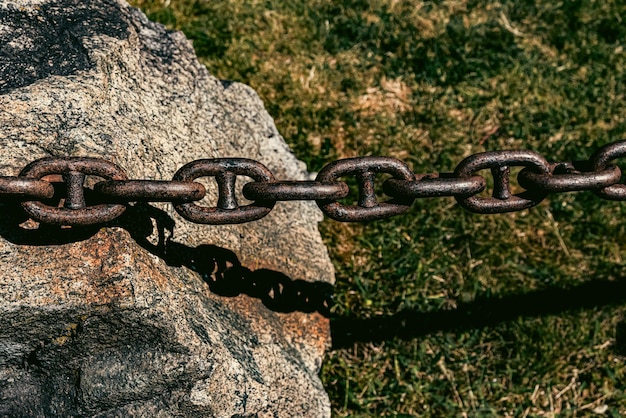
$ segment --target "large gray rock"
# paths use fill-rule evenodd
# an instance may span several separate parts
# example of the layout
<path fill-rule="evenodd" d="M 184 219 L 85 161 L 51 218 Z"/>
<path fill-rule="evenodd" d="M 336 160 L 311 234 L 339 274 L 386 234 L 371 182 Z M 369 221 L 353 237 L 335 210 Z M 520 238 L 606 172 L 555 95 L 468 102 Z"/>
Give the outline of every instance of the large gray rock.
<path fill-rule="evenodd" d="M 123 217 L 102 228 L 53 228 L 27 219 L 17 202 L 0 198 L 0 324 L 0 416 L 153 416 L 280 417 L 329 416 L 329 401 L 317 376 L 328 339 L 328 326 L 319 297 L 333 281 L 333 270 L 315 225 L 322 218 L 312 202 L 280 203 L 264 220 L 230 227 L 197 225 L 179 218 L 170 204 L 135 204 Z M 255 92 L 243 84 L 223 82 L 211 76 L 197 60 L 185 36 L 148 21 L 142 13 L 118 1 L 0 0 L 0 175 L 17 175 L 28 162 L 44 156 L 82 156 L 106 158 L 122 167 L 130 178 L 169 180 L 180 166 L 195 159 L 231 156 L 254 158 L 269 167 L 278 178 L 306 179 L 305 167 L 292 156 Z"/>

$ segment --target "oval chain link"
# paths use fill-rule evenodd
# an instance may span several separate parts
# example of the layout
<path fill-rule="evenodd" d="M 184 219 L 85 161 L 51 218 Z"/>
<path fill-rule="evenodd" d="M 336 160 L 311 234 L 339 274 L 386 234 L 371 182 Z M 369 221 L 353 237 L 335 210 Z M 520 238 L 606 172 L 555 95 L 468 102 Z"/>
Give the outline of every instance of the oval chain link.
<path fill-rule="evenodd" d="M 110 162 L 98 158 L 76 157 L 59 158 L 55 157 L 47 157 L 32 162 L 21 171 L 20 176 L 38 180 L 48 175 L 55 174 L 61 174 L 66 185 L 67 192 L 64 207 L 56 207 L 48 205 L 40 201 L 28 201 L 22 202 L 23 209 L 34 219 L 40 222 L 58 225 L 83 226 L 107 222 L 120 216 L 125 211 L 126 206 L 122 204 L 105 203 L 92 206 L 86 206 L 84 195 L 84 182 L 86 174 L 113 180 L 126 180 L 127 176 L 121 168 Z"/>
<path fill-rule="evenodd" d="M 228 159 L 209 159 L 197 160 L 187 164 L 177 171 L 173 177 L 173 181 L 191 182 L 199 177 L 214 176 L 218 186 L 219 195 L 217 206 L 213 207 L 205 207 L 192 203 L 175 203 L 174 208 L 184 218 L 196 223 L 216 225 L 242 223 L 257 220 L 267 215 L 273 207 L 275 202 L 256 202 L 249 205 L 239 206 L 236 198 L 235 189 L 236 177 L 237 175 L 250 177 L 257 182 L 270 182 L 274 180 L 273 174 L 262 164 L 253 160 L 240 158 L 230 158 Z"/>
<path fill-rule="evenodd" d="M 336 201 L 322 200 L 317 200 L 318 205 L 324 213 L 333 219 L 345 222 L 357 222 L 368 221 L 385 218 L 403 213 L 410 207 L 412 199 L 408 198 L 400 199 L 396 198 L 386 202 L 378 202 L 374 188 L 375 175 L 379 173 L 391 174 L 396 179 L 408 181 L 414 179 L 414 174 L 404 162 L 391 157 L 359 157 L 336 161 L 326 166 L 317 174 L 316 182 L 336 182 L 339 177 L 350 175 L 356 175 L 359 187 L 359 198 L 358 205 L 352 206 L 345 205 Z"/>
<path fill-rule="evenodd" d="M 522 166 L 541 174 L 546 174 L 550 172 L 550 167 L 547 161 L 540 155 L 531 151 L 495 151 L 477 154 L 466 158 L 456 168 L 455 175 L 464 178 L 473 177 L 479 170 L 490 169 L 494 180 L 494 189 L 492 197 L 471 196 L 467 197 L 457 196 L 456 200 L 463 207 L 473 212 L 483 214 L 502 213 L 522 210 L 535 206 L 544 199 L 547 193 L 542 191 L 532 191 L 516 194 L 511 193 L 509 184 L 510 166 Z"/>

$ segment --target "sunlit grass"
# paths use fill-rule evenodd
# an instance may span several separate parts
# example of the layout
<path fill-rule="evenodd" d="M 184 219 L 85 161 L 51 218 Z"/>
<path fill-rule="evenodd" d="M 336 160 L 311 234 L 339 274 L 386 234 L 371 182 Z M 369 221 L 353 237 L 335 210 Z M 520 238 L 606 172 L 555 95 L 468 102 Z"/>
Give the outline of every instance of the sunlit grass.
<path fill-rule="evenodd" d="M 485 150 L 516 148 L 536 150 L 551 160 L 586 159 L 597 146 L 626 137 L 626 6 L 623 2 L 565 1 L 472 2 L 460 1 L 429 2 L 388 0 L 308 1 L 133 1 L 152 18 L 188 34 L 203 64 L 217 77 L 246 82 L 260 94 L 284 138 L 312 172 L 334 159 L 362 155 L 388 155 L 403 159 L 417 172 L 452 171 L 465 156 Z M 493 318 L 455 329 L 449 322 L 422 335 L 400 334 L 380 342 L 358 342 L 330 353 L 321 374 L 338 416 L 584 416 L 598 412 L 612 417 L 626 414 L 624 363 L 615 337 L 625 311 L 621 298 L 604 294 L 621 290 L 626 241 L 623 203 L 602 201 L 589 192 L 551 197 L 534 209 L 514 214 L 483 216 L 467 213 L 449 199 L 417 201 L 406 215 L 365 225 L 324 222 L 321 226 L 338 274 L 334 320 L 380 318 L 401 315 L 415 319 L 427 314 L 486 307 L 502 298 L 530 295 L 555 294 L 554 304 L 541 298 L 544 307 L 510 305 L 514 312 L 494 308 L 493 316 L 508 315 L 503 323 Z M 581 300 L 551 312 L 550 305 L 559 306 L 568 289 Z M 605 287 L 581 287 L 598 282 Z"/>

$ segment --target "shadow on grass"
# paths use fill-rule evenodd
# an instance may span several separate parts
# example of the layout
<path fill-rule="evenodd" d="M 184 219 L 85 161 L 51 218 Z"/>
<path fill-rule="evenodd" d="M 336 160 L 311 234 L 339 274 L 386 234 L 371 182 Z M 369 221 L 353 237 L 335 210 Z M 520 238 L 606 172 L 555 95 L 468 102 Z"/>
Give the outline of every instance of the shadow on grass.
<path fill-rule="evenodd" d="M 593 280 L 568 289 L 554 287 L 542 290 L 498 298 L 480 298 L 468 303 L 461 304 L 454 310 L 423 312 L 410 310 L 400 312 L 395 315 L 365 319 L 346 317 L 331 318 L 333 349 L 348 347 L 357 342 L 380 342 L 395 338 L 410 339 L 437 332 L 461 331 L 492 326 L 522 317 L 528 318 L 559 314 L 575 311 L 626 304 L 626 280 Z M 626 321 L 617 326 L 617 348 L 626 352 Z"/>

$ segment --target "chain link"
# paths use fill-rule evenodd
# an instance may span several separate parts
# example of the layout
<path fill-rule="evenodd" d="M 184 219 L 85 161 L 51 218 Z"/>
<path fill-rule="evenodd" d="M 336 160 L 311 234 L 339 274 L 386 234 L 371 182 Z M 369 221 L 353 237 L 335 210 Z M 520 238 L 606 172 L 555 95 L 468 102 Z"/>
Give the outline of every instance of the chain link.
<path fill-rule="evenodd" d="M 197 160 L 187 164 L 177 171 L 173 179 L 175 181 L 190 182 L 200 177 L 208 176 L 215 177 L 218 186 L 219 196 L 216 207 L 203 207 L 192 202 L 184 203 L 174 203 L 175 210 L 184 218 L 194 223 L 207 224 L 224 224 L 243 223 L 259 219 L 267 215 L 273 207 L 276 201 L 256 202 L 249 205 L 241 206 L 238 203 L 235 190 L 237 175 L 251 178 L 257 182 L 265 183 L 274 181 L 274 177 L 268 168 L 256 161 L 240 158 L 224 158 L 220 159 L 211 159 Z"/>
<path fill-rule="evenodd" d="M 359 190 L 358 204 L 353 206 L 344 205 L 336 201 L 321 200 L 317 198 L 318 205 L 325 214 L 335 220 L 349 222 L 367 221 L 385 218 L 403 213 L 410 207 L 413 199 L 407 196 L 384 202 L 378 202 L 375 192 L 375 176 L 378 172 L 392 175 L 396 179 L 410 181 L 414 180 L 414 174 L 404 162 L 391 157 L 359 157 L 340 160 L 331 163 L 324 167 L 318 174 L 316 180 L 320 182 L 335 182 L 338 178 L 348 175 L 354 175 L 357 179 Z"/>
<path fill-rule="evenodd" d="M 92 175 L 111 180 L 127 180 L 127 176 L 120 167 L 110 162 L 101 159 L 80 157 L 68 158 L 45 157 L 31 163 L 22 170 L 20 176 L 39 180 L 48 175 L 61 174 L 66 186 L 66 190 L 63 207 L 52 206 L 40 201 L 31 200 L 22 202 L 22 207 L 32 218 L 40 222 L 51 224 L 81 226 L 107 222 L 120 216 L 126 209 L 125 205 L 117 203 L 103 203 L 87 207 L 84 196 L 84 181 L 86 175 Z"/>
<path fill-rule="evenodd" d="M 188 163 L 176 172 L 171 181 L 155 180 L 130 180 L 120 167 L 103 159 L 78 157 L 47 157 L 30 163 L 16 176 L 0 176 L 0 198 L 18 199 L 31 218 L 42 223 L 71 226 L 81 226 L 109 222 L 122 214 L 129 203 L 138 201 L 171 202 L 178 213 L 188 221 L 204 224 L 232 224 L 254 221 L 267 215 L 278 201 L 315 200 L 323 212 L 332 219 L 347 222 L 377 220 L 406 212 L 415 199 L 449 196 L 455 197 L 461 206 L 475 213 L 489 214 L 524 210 L 540 203 L 548 194 L 588 190 L 607 200 L 626 200 L 626 184 L 621 183 L 621 169 L 609 162 L 626 156 L 626 141 L 619 141 L 601 147 L 586 161 L 548 163 L 544 157 L 532 151 L 494 151 L 477 154 L 465 158 L 452 173 L 415 174 L 403 161 L 388 157 L 360 157 L 333 161 L 320 171 L 315 181 L 276 181 L 271 171 L 260 162 L 241 158 L 202 159 Z M 212 176 L 217 184 L 218 197 L 216 206 L 204 206 L 194 203 L 205 198 L 206 188 L 195 179 Z M 239 206 L 236 187 L 238 175 L 252 180 L 241 187 L 241 195 L 254 202 Z M 513 194 L 510 185 L 510 167 L 523 167 L 516 179 L 523 192 Z M 478 172 L 489 169 L 494 180 L 491 196 L 481 196 L 489 181 Z M 359 197 L 350 199 L 350 189 L 344 177 L 355 177 Z M 86 190 L 85 182 L 87 175 L 99 178 L 92 190 Z M 377 175 L 386 175 L 381 192 L 376 191 Z M 379 200 L 383 193 L 391 199 Z"/>
<path fill-rule="evenodd" d="M 494 151 L 473 155 L 463 160 L 456 168 L 455 175 L 462 178 L 467 178 L 474 175 L 479 171 L 485 169 L 490 169 L 494 180 L 494 189 L 491 197 L 469 196 L 455 196 L 461 206 L 471 211 L 479 213 L 500 213 L 518 211 L 535 206 L 544 199 L 548 192 L 540 188 L 528 190 L 517 194 L 512 194 L 510 190 L 510 166 L 522 166 L 535 173 L 542 174 L 549 174 L 550 170 L 549 163 L 540 155 L 531 151 Z"/>
<path fill-rule="evenodd" d="M 589 160 L 590 166 L 592 171 L 601 170 L 607 167 L 609 161 L 626 156 L 626 141 L 618 141 L 604 146 L 599 149 L 593 154 Z M 626 199 L 626 184 L 615 184 L 593 191 L 599 196 L 605 199 L 622 201 Z"/>

